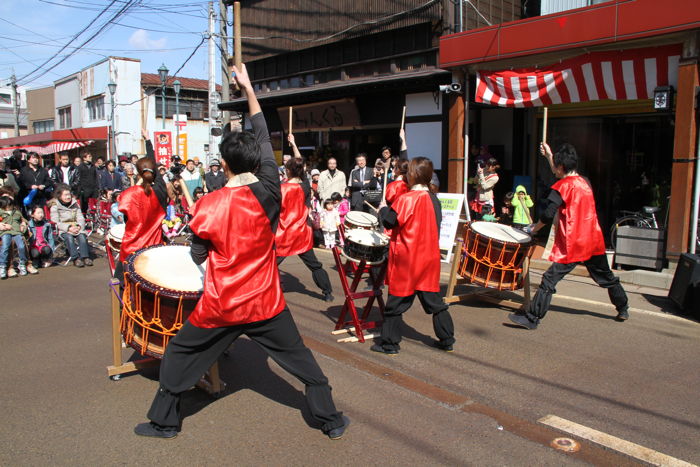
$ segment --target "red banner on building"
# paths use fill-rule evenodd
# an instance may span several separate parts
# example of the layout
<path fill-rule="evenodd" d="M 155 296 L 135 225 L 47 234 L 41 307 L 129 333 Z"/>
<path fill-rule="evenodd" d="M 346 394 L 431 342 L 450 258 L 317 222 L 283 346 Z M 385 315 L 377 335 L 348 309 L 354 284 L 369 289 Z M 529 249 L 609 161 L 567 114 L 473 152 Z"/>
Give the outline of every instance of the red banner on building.
<path fill-rule="evenodd" d="M 156 160 L 159 163 L 169 167 L 173 153 L 172 142 L 172 135 L 170 131 L 163 131 L 159 132 L 154 132 L 154 137 L 155 141 L 154 148 Z"/>

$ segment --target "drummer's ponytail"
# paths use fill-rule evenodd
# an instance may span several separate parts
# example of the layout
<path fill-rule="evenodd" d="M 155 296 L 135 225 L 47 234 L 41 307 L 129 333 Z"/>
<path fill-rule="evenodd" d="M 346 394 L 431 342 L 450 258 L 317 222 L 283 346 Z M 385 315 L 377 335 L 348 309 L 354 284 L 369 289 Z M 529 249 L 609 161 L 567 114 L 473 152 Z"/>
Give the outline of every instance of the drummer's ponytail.
<path fill-rule="evenodd" d="M 145 157 L 138 160 L 136 164 L 137 169 L 139 174 L 143 181 L 143 188 L 146 195 L 150 196 L 152 189 L 151 185 L 152 185 L 155 179 L 155 162 L 150 158 Z"/>

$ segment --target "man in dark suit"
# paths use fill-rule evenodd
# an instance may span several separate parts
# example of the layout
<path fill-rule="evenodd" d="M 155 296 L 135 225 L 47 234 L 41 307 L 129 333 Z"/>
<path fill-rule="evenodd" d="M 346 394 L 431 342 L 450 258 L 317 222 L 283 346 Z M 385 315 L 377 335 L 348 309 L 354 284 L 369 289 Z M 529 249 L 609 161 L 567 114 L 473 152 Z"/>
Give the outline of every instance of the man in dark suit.
<path fill-rule="evenodd" d="M 364 192 L 368 189 L 373 176 L 373 172 L 366 164 L 366 153 L 359 153 L 356 157 L 357 168 L 352 171 L 350 175 L 351 205 L 352 210 L 357 211 L 366 211 L 367 207 L 364 201 Z"/>

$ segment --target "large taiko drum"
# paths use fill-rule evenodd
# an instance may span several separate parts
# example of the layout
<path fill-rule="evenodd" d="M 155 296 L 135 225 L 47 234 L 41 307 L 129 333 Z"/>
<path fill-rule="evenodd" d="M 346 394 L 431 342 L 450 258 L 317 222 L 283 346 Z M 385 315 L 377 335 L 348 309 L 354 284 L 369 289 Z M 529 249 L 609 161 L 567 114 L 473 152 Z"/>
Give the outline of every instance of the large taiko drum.
<path fill-rule="evenodd" d="M 190 256 L 190 247 L 182 245 L 157 245 L 142 249 L 126 258 L 125 273 L 124 305 L 121 321 L 121 331 L 126 343 L 141 353 L 161 359 L 169 341 L 182 326 L 195 307 L 202 293 L 205 265 L 195 265 Z"/>
<path fill-rule="evenodd" d="M 362 229 L 347 230 L 345 236 L 345 244 L 343 250 L 344 256 L 351 260 L 358 263 L 363 260 L 370 265 L 382 263 L 386 259 L 388 251 L 389 237 L 377 231 Z"/>
<path fill-rule="evenodd" d="M 345 230 L 348 231 L 354 229 L 374 230 L 378 230 L 379 226 L 379 222 L 376 216 L 362 211 L 351 211 L 346 214 L 343 225 Z"/>
<path fill-rule="evenodd" d="M 125 224 L 123 223 L 121 224 L 117 224 L 111 227 L 108 232 L 107 237 L 107 246 L 112 249 L 115 260 L 117 259 L 121 248 L 122 241 L 125 231 Z"/>
<path fill-rule="evenodd" d="M 459 270 L 459 274 L 470 282 L 485 287 L 501 290 L 516 290 L 522 288 L 523 278 L 523 261 L 531 256 L 533 248 L 531 237 L 522 231 L 506 225 L 497 223 L 477 221 L 469 224 L 465 233 L 464 243 Z"/>

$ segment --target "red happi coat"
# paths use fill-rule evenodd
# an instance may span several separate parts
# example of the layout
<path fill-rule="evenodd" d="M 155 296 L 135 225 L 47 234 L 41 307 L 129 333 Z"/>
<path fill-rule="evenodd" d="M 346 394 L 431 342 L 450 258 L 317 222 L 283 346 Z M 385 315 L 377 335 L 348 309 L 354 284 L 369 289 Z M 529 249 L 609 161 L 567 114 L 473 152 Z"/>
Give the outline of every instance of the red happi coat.
<path fill-rule="evenodd" d="M 257 322 L 272 318 L 284 309 L 285 301 L 282 293 L 274 248 L 275 239 L 268 216 L 248 185 L 235 187 L 224 187 L 200 199 L 195 205 L 195 213 L 189 224 L 194 234 L 210 243 L 203 293 L 188 321 L 199 328 L 213 328 Z"/>
<path fill-rule="evenodd" d="M 563 203 L 558 210 L 558 221 L 554 244 L 549 259 L 551 261 L 564 264 L 585 261 L 596 255 L 605 254 L 605 247 L 603 235 L 598 221 L 593 193 L 591 186 L 583 177 L 577 175 L 564 177 L 555 183 L 551 188 L 560 193 Z"/>
<path fill-rule="evenodd" d="M 403 180 L 395 180 L 387 185 L 386 190 L 385 198 L 388 205 L 391 205 L 400 195 L 404 194 L 409 191 L 407 183 Z"/>
<path fill-rule="evenodd" d="M 276 255 L 283 257 L 297 255 L 309 251 L 313 246 L 313 233 L 308 220 L 309 214 L 309 209 L 306 203 L 305 195 L 300 183 L 290 182 L 286 182 L 281 185 L 282 200 L 281 203 L 280 216 L 276 236 Z"/>
<path fill-rule="evenodd" d="M 435 210 L 428 191 L 420 190 L 411 190 L 395 200 L 391 207 L 397 214 L 397 226 L 393 228 L 390 242 L 387 275 L 387 281 L 389 288 L 389 294 L 396 296 L 410 296 L 417 291 L 434 292 L 439 292 L 440 264 L 439 235 Z"/>
<path fill-rule="evenodd" d="M 142 186 L 136 185 L 125 190 L 118 198 L 118 210 L 126 215 L 126 223 L 120 251 L 120 258 L 122 262 L 132 253 L 146 247 L 162 243 L 162 221 L 166 214 L 152 188 L 150 195 L 146 195 Z"/>

